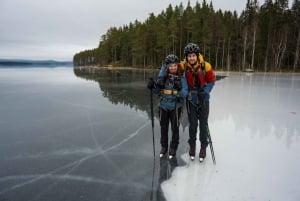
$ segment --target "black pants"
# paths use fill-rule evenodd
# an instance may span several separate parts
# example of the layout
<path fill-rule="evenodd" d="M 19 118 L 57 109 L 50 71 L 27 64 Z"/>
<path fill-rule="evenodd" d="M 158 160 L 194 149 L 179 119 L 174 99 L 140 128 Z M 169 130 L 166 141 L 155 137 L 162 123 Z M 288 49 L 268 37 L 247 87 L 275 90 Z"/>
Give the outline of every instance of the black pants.
<path fill-rule="evenodd" d="M 161 136 L 161 140 L 160 140 L 162 148 L 163 147 L 169 148 L 168 147 L 168 138 L 169 122 L 171 122 L 172 138 L 171 136 L 170 148 L 177 150 L 177 149 L 179 142 L 179 121 L 181 112 L 181 108 L 176 109 L 172 110 L 166 110 L 162 108 L 159 109 L 160 116 Z"/>
<path fill-rule="evenodd" d="M 197 105 L 192 104 L 189 100 L 188 102 L 188 108 L 189 128 L 189 138 L 188 142 L 190 146 L 195 146 L 197 137 L 196 138 L 198 123 L 199 120 L 200 137 L 199 135 L 200 141 L 202 146 L 206 147 L 208 144 L 207 136 L 208 138 L 207 129 L 209 110 L 209 101 L 205 101 L 204 105 L 200 107 Z"/>

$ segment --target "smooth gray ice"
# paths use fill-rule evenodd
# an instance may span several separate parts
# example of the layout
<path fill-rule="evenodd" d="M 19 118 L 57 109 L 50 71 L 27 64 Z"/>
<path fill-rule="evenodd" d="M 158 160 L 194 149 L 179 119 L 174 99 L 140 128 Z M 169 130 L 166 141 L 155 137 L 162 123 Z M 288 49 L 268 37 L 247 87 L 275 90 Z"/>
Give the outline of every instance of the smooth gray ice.
<path fill-rule="evenodd" d="M 176 161 L 158 160 L 159 146 L 159 125 L 155 98 L 154 108 L 155 118 L 154 126 L 156 158 L 153 158 L 152 134 L 149 92 L 146 88 L 147 78 L 156 76 L 157 72 L 145 71 L 104 70 L 99 72 L 93 69 L 75 71 L 71 68 L 7 68 L 0 71 L 0 200 L 41 200 L 45 201 L 80 200 L 96 201 L 101 200 L 198 200 L 212 201 L 216 200 L 229 201 L 235 200 L 252 201 L 270 200 L 275 201 L 293 201 L 300 200 L 300 180 L 298 174 L 300 167 L 300 141 L 299 126 L 300 74 L 273 73 L 228 73 L 216 72 L 219 78 L 211 95 L 211 106 L 209 122 L 217 164 L 213 165 L 209 149 L 205 162 L 200 164 L 198 160 L 191 162 L 188 158 L 188 123 L 185 109 L 181 120 L 180 141 Z"/>

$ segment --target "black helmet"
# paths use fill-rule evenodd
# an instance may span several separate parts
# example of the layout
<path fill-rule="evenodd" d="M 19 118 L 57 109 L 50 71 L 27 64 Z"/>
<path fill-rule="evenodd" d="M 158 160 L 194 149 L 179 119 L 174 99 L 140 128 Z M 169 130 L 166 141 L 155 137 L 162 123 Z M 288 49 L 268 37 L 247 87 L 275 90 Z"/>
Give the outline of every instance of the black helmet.
<path fill-rule="evenodd" d="M 195 53 L 197 56 L 200 52 L 200 50 L 199 46 L 193 43 L 189 43 L 189 45 L 188 43 L 184 49 L 184 53 L 186 57 L 188 54 Z"/>
<path fill-rule="evenodd" d="M 165 64 L 168 65 L 172 63 L 178 63 L 179 61 L 178 57 L 177 56 L 173 54 L 168 54 L 170 55 L 166 56 L 165 60 Z"/>

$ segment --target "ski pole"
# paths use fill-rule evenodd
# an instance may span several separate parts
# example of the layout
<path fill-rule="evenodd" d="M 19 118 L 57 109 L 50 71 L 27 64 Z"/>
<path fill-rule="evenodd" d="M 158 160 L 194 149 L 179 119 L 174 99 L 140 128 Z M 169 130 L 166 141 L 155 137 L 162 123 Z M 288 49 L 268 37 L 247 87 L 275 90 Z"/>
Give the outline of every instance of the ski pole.
<path fill-rule="evenodd" d="M 153 145 L 153 152 L 154 156 L 153 160 L 154 160 L 153 164 L 152 179 L 152 188 L 150 196 L 150 201 L 154 201 L 153 195 L 154 181 L 156 167 L 155 166 L 155 148 L 154 131 L 154 120 L 153 103 L 153 97 L 152 90 L 150 90 L 150 95 L 151 111 L 151 115 L 152 129 Z"/>
<path fill-rule="evenodd" d="M 212 141 L 209 129 L 208 124 L 206 125 L 207 127 L 207 133 L 209 141 L 209 144 L 211 152 L 213 163 L 216 164 L 215 156 L 214 153 Z"/>
<path fill-rule="evenodd" d="M 153 149 L 154 159 L 155 157 L 155 147 L 154 132 L 154 119 L 153 104 L 153 97 L 152 90 L 150 90 L 150 98 L 151 110 L 151 114 L 152 128 L 153 145 Z"/>

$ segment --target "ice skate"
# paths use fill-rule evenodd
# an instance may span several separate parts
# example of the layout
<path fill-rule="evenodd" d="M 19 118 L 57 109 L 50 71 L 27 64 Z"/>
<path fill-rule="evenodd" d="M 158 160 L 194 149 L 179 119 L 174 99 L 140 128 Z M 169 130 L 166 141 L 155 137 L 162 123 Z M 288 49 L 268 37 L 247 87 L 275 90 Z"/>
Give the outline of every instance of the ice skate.
<path fill-rule="evenodd" d="M 173 159 L 176 155 L 176 149 L 171 148 L 169 152 L 169 159 Z"/>
<path fill-rule="evenodd" d="M 206 147 L 201 147 L 199 155 L 199 158 L 200 162 L 203 162 L 206 156 Z"/>
<path fill-rule="evenodd" d="M 195 158 L 195 146 L 190 146 L 189 155 L 191 160 L 193 161 Z"/>
<path fill-rule="evenodd" d="M 163 158 L 167 152 L 167 148 L 165 147 L 161 147 L 160 156 L 160 158 Z"/>

